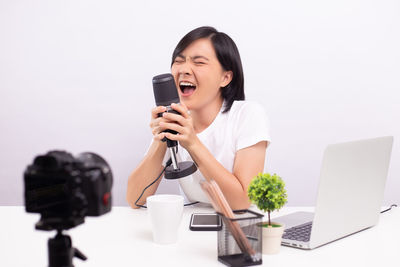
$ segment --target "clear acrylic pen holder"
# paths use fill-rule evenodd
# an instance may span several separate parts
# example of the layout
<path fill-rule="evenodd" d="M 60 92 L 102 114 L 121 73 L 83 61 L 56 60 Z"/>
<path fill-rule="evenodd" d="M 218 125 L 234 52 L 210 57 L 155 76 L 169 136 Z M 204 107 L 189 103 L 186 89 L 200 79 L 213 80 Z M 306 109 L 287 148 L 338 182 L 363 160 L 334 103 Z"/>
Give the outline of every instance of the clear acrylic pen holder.
<path fill-rule="evenodd" d="M 228 218 L 219 213 L 223 222 L 222 230 L 218 232 L 218 260 L 228 266 L 249 266 L 262 264 L 262 227 L 261 227 L 263 215 L 249 210 L 236 210 L 234 211 L 235 219 Z M 239 227 L 242 231 L 238 230 Z"/>

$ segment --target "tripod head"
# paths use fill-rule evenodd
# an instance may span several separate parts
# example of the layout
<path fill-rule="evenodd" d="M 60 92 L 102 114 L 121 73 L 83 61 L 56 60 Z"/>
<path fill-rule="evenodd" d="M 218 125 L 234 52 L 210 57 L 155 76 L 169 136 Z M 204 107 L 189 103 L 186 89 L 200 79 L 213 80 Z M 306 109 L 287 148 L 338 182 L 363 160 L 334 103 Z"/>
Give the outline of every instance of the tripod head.
<path fill-rule="evenodd" d="M 76 257 L 82 260 L 87 260 L 86 256 L 76 248 L 72 248 L 72 241 L 70 236 L 62 234 L 62 230 L 57 230 L 57 233 L 55 237 L 48 240 L 49 262 L 49 267 L 74 267 L 72 261 L 74 257 Z"/>

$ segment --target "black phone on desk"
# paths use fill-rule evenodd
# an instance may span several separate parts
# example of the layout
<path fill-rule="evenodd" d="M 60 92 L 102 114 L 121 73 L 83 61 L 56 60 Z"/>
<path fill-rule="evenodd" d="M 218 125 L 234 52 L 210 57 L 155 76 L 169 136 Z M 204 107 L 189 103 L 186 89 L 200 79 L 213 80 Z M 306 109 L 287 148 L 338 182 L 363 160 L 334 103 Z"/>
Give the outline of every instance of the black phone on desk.
<path fill-rule="evenodd" d="M 221 218 L 218 214 L 214 213 L 193 213 L 191 217 L 190 222 L 189 229 L 193 231 L 218 231 L 222 229 L 222 222 Z"/>

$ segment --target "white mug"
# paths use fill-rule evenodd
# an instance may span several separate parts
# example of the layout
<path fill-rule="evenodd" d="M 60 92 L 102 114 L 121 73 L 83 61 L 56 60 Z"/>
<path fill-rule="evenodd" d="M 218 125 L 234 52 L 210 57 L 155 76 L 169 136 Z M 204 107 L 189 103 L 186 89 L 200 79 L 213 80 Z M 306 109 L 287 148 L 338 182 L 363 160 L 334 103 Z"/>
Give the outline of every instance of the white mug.
<path fill-rule="evenodd" d="M 183 212 L 184 200 L 182 196 L 176 195 L 159 194 L 147 197 L 147 206 L 148 212 L 152 226 L 153 238 L 154 242 L 160 244 L 167 244 L 176 243 L 178 239 L 178 233 L 179 227 L 182 217 Z"/>

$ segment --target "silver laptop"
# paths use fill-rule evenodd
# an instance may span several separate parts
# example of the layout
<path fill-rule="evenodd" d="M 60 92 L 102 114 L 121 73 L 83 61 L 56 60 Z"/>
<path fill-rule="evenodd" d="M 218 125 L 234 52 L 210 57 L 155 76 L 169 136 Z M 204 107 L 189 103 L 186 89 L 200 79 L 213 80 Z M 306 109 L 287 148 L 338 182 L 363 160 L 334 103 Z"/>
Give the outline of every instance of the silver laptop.
<path fill-rule="evenodd" d="M 306 212 L 298 212 L 274 219 L 274 221 L 285 224 L 285 230 L 282 241 L 282 245 L 290 246 L 303 249 L 312 249 L 371 227 L 378 223 L 389 165 L 393 141 L 393 136 L 329 145 L 325 151 L 322 163 L 316 206 L 314 213 Z"/>

